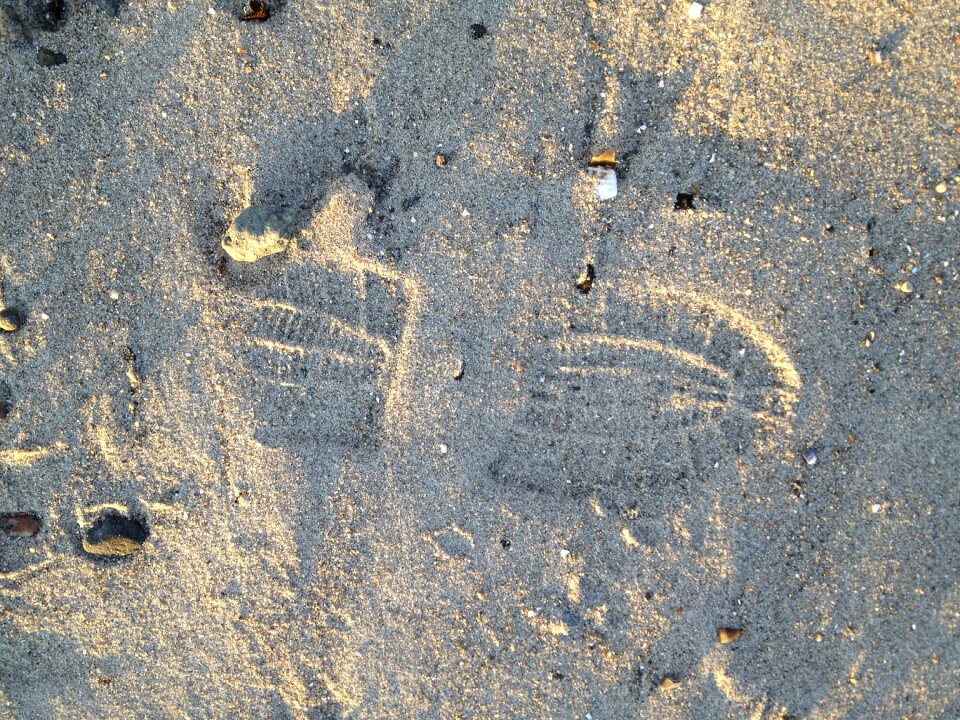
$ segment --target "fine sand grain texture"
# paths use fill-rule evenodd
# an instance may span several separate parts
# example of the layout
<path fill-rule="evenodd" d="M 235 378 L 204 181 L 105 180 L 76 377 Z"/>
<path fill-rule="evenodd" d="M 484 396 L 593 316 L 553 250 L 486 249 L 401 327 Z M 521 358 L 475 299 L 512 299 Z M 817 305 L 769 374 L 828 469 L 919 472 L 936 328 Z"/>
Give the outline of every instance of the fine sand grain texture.
<path fill-rule="evenodd" d="M 960 5 L 946 1 L 712 0 L 695 18 L 688 2 L 265 2 L 269 19 L 240 21 L 252 8 L 223 0 L 0 0 L 0 294 L 0 582 L 0 719 L 234 718 L 312 720 L 448 719 L 960 718 L 960 277 Z M 221 245 L 231 222 L 251 204 L 282 210 L 284 230 L 257 262 L 237 262 Z M 591 157 L 615 150 L 616 197 L 599 200 Z"/>

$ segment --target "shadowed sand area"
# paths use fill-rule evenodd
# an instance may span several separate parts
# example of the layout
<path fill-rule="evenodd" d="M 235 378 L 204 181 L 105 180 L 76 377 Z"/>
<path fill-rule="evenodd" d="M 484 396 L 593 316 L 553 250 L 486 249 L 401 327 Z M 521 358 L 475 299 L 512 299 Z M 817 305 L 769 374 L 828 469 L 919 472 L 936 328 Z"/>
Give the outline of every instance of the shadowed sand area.
<path fill-rule="evenodd" d="M 960 199 L 960 5 L 932 0 L 871 3 L 714 1 L 694 19 L 686 2 L 268 2 L 269 20 L 242 22 L 240 2 L 0 0 L 0 307 L 18 310 L 19 328 L 0 331 L 0 718 L 237 718 L 347 720 L 395 718 L 804 719 L 960 717 L 958 262 Z M 290 246 L 252 264 L 226 258 L 220 243 L 233 218 L 253 203 L 289 211 Z M 589 160 L 606 148 L 616 152 L 617 197 L 599 201 Z"/>

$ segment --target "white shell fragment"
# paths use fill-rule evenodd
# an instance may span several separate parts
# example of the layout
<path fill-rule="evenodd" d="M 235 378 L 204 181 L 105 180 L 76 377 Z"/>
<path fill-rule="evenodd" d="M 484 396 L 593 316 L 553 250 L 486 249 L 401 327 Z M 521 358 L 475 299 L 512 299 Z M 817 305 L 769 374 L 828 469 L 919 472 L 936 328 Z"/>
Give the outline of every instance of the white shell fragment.
<path fill-rule="evenodd" d="M 592 167 L 587 170 L 595 179 L 595 184 L 594 189 L 598 199 L 602 201 L 611 199 L 616 197 L 618 192 L 616 172 L 613 169 L 600 167 Z"/>
<path fill-rule="evenodd" d="M 697 2 L 692 2 L 688 9 L 688 15 L 690 18 L 695 20 L 700 18 L 704 7 L 701 3 Z"/>

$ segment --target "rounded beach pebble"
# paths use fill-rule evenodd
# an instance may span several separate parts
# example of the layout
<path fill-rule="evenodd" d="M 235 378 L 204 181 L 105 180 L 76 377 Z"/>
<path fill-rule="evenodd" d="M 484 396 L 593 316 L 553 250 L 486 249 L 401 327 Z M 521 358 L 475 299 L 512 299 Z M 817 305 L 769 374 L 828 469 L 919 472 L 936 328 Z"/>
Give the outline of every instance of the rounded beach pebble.
<path fill-rule="evenodd" d="M 130 556 L 138 552 L 150 534 L 149 528 L 143 520 L 111 509 L 96 519 L 82 536 L 82 548 L 86 553 L 96 556 L 117 558 Z"/>
<path fill-rule="evenodd" d="M 7 308 L 0 312 L 0 330 L 7 332 L 14 332 L 19 329 L 23 321 L 20 312 L 13 308 Z"/>
<path fill-rule="evenodd" d="M 285 251 L 291 242 L 291 225 L 289 214 L 281 208 L 264 205 L 253 205 L 244 210 L 234 219 L 222 241 L 223 250 L 234 260 L 242 262 L 254 262 L 264 257 Z"/>

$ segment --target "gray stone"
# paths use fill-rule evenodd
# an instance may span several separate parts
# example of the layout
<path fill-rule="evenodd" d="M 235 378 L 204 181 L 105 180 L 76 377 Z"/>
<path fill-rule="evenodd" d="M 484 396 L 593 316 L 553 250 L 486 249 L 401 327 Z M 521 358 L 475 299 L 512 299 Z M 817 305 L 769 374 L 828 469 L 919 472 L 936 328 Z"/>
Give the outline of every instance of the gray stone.
<path fill-rule="evenodd" d="M 292 227 L 290 213 L 284 209 L 265 205 L 253 205 L 244 210 L 235 218 L 222 241 L 223 250 L 234 260 L 241 262 L 254 262 L 264 257 L 285 251 L 292 240 Z"/>

